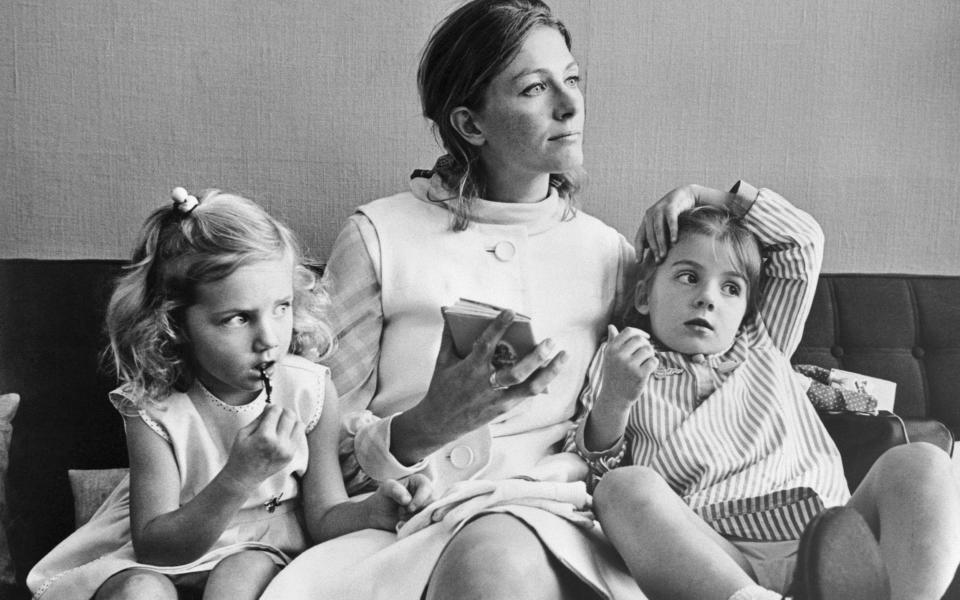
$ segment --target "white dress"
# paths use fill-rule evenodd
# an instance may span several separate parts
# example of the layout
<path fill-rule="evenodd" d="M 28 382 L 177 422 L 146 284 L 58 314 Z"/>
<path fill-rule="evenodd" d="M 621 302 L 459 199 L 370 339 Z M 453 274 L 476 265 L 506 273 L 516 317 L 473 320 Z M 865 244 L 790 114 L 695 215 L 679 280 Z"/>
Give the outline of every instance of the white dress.
<path fill-rule="evenodd" d="M 307 468 L 308 451 L 305 439 L 290 464 L 255 489 L 227 529 L 207 553 L 188 564 L 164 567 L 142 564 L 137 561 L 130 537 L 129 500 L 129 478 L 123 480 L 89 521 L 45 556 L 29 573 L 27 583 L 35 597 L 45 600 L 90 598 L 109 576 L 133 567 L 147 568 L 170 576 L 211 570 L 223 558 L 244 550 L 258 549 L 270 554 L 281 567 L 306 547 L 298 481 Z M 171 446 L 180 472 L 181 482 L 180 503 L 186 503 L 208 484 L 226 463 L 236 432 L 261 414 L 266 405 L 264 392 L 248 405 L 231 406 L 221 402 L 195 384 L 190 393 L 173 393 L 161 403 L 137 409 L 122 387 L 110 394 L 111 403 L 125 416 L 138 416 Z M 272 401 L 295 412 L 309 431 L 317 424 L 323 405 L 327 369 L 296 356 L 289 356 L 279 362 L 273 379 Z"/>
<path fill-rule="evenodd" d="M 356 273 L 369 272 L 371 262 L 378 279 L 376 305 L 382 308 L 382 328 L 362 320 L 355 328 L 375 327 L 371 353 L 341 337 L 340 362 L 331 365 L 335 382 L 357 364 L 356 356 L 376 356 L 376 371 L 359 376 L 376 387 L 371 398 L 361 398 L 345 386 L 340 391 L 346 433 L 356 432 L 346 466 L 359 466 L 366 475 L 379 479 L 403 476 L 418 470 L 430 474 L 441 491 L 458 481 L 473 479 L 495 480 L 524 475 L 548 479 L 555 459 L 572 421 L 586 369 L 628 285 L 625 280 L 633 262 L 633 250 L 620 233 L 581 211 L 570 219 L 555 191 L 540 203 L 514 204 L 478 200 L 474 205 L 473 222 L 466 232 L 453 232 L 445 205 L 428 199 L 445 196 L 435 179 L 413 179 L 411 191 L 376 201 L 359 208 L 375 229 L 376 248 L 334 248 L 324 281 L 333 285 L 334 313 L 341 321 L 354 322 L 352 312 L 365 301 L 335 287 L 356 283 Z M 549 384 L 549 393 L 532 397 L 494 422 L 455 441 L 415 467 L 405 467 L 389 454 L 390 417 L 415 405 L 427 390 L 443 328 L 440 306 L 453 303 L 460 297 L 506 306 L 531 317 L 537 337 L 550 337 L 569 354 L 561 376 Z M 420 599 L 438 558 L 457 528 L 435 523 L 408 536 L 366 529 L 313 547 L 292 562 L 269 584 L 263 599 Z M 539 507 L 498 506 L 524 522 L 562 564 L 603 598 L 644 598 L 598 526 L 588 530 Z M 337 245 L 352 242 L 342 236 Z"/>

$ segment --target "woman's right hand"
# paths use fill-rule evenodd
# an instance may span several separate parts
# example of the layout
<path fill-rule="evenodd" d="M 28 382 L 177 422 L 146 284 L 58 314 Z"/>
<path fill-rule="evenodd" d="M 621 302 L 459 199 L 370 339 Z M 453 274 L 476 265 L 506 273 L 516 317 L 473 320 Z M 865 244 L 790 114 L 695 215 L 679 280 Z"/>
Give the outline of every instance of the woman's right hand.
<path fill-rule="evenodd" d="M 292 411 L 273 404 L 267 404 L 261 415 L 239 430 L 236 436 L 224 471 L 249 488 L 257 485 L 287 465 L 292 459 L 298 446 L 305 446 L 305 427 Z"/>
<path fill-rule="evenodd" d="M 447 443 L 488 423 L 511 409 L 524 399 L 545 392 L 568 358 L 563 350 L 553 355 L 554 345 L 551 339 L 544 340 L 514 365 L 493 370 L 492 360 L 496 346 L 515 318 L 515 313 L 505 309 L 479 336 L 469 355 L 461 360 L 456 354 L 452 335 L 445 323 L 435 368 L 427 393 L 418 405 L 395 418 L 390 449 L 398 460 L 411 465 Z M 508 386 L 504 389 L 493 388 L 494 381 L 500 386 Z"/>

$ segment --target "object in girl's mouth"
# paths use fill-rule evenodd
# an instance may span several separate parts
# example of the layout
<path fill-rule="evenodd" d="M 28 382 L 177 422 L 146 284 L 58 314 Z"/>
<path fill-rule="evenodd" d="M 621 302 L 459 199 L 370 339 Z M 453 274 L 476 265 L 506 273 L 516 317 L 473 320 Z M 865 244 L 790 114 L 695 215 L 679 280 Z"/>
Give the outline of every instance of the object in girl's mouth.
<path fill-rule="evenodd" d="M 263 366 L 259 367 L 260 374 L 260 378 L 263 383 L 266 394 L 266 403 L 271 403 L 272 386 L 269 377 L 266 372 L 266 368 Z"/>

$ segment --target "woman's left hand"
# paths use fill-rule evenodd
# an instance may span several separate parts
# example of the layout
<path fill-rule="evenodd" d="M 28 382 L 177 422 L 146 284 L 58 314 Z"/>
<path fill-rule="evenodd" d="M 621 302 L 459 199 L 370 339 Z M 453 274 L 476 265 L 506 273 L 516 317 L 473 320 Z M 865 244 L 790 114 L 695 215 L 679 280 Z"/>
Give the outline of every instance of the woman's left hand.
<path fill-rule="evenodd" d="M 696 186 L 688 185 L 676 188 L 668 193 L 645 211 L 635 238 L 635 246 L 638 261 L 642 260 L 645 247 L 649 248 L 658 262 L 663 261 L 670 246 L 677 241 L 678 229 L 677 220 L 680 213 L 697 205 L 697 199 Z"/>
<path fill-rule="evenodd" d="M 367 510 L 367 522 L 369 527 L 391 531 L 395 529 L 398 522 L 407 520 L 411 516 L 424 508 L 434 500 L 434 489 L 431 481 L 425 475 L 417 473 L 408 477 L 402 481 L 390 479 L 382 482 L 375 493 L 363 501 Z"/>

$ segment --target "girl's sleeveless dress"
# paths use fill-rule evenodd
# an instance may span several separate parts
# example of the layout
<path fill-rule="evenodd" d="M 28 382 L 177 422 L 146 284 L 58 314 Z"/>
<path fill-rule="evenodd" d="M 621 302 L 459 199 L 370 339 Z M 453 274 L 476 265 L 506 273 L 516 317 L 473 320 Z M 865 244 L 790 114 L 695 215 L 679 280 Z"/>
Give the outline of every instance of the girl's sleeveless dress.
<path fill-rule="evenodd" d="M 225 557 L 248 549 L 258 549 L 270 554 L 278 565 L 284 565 L 307 546 L 299 497 L 299 480 L 307 468 L 308 451 L 305 438 L 290 463 L 255 489 L 227 529 L 205 555 L 187 564 L 163 567 L 138 563 L 131 543 L 129 515 L 129 477 L 123 480 L 89 521 L 45 556 L 29 573 L 27 583 L 37 599 L 49 600 L 90 598 L 109 576 L 129 568 L 140 567 L 173 576 L 210 570 Z M 181 506 L 200 492 L 225 465 L 237 431 L 258 417 L 266 406 L 265 392 L 247 405 L 236 407 L 223 403 L 195 384 L 189 393 L 174 393 L 157 405 L 137 409 L 123 387 L 111 392 L 110 400 L 122 415 L 139 417 L 170 445 L 180 470 Z M 296 356 L 288 356 L 278 363 L 273 379 L 272 402 L 294 411 L 310 432 L 317 423 L 322 410 L 328 369 Z"/>

